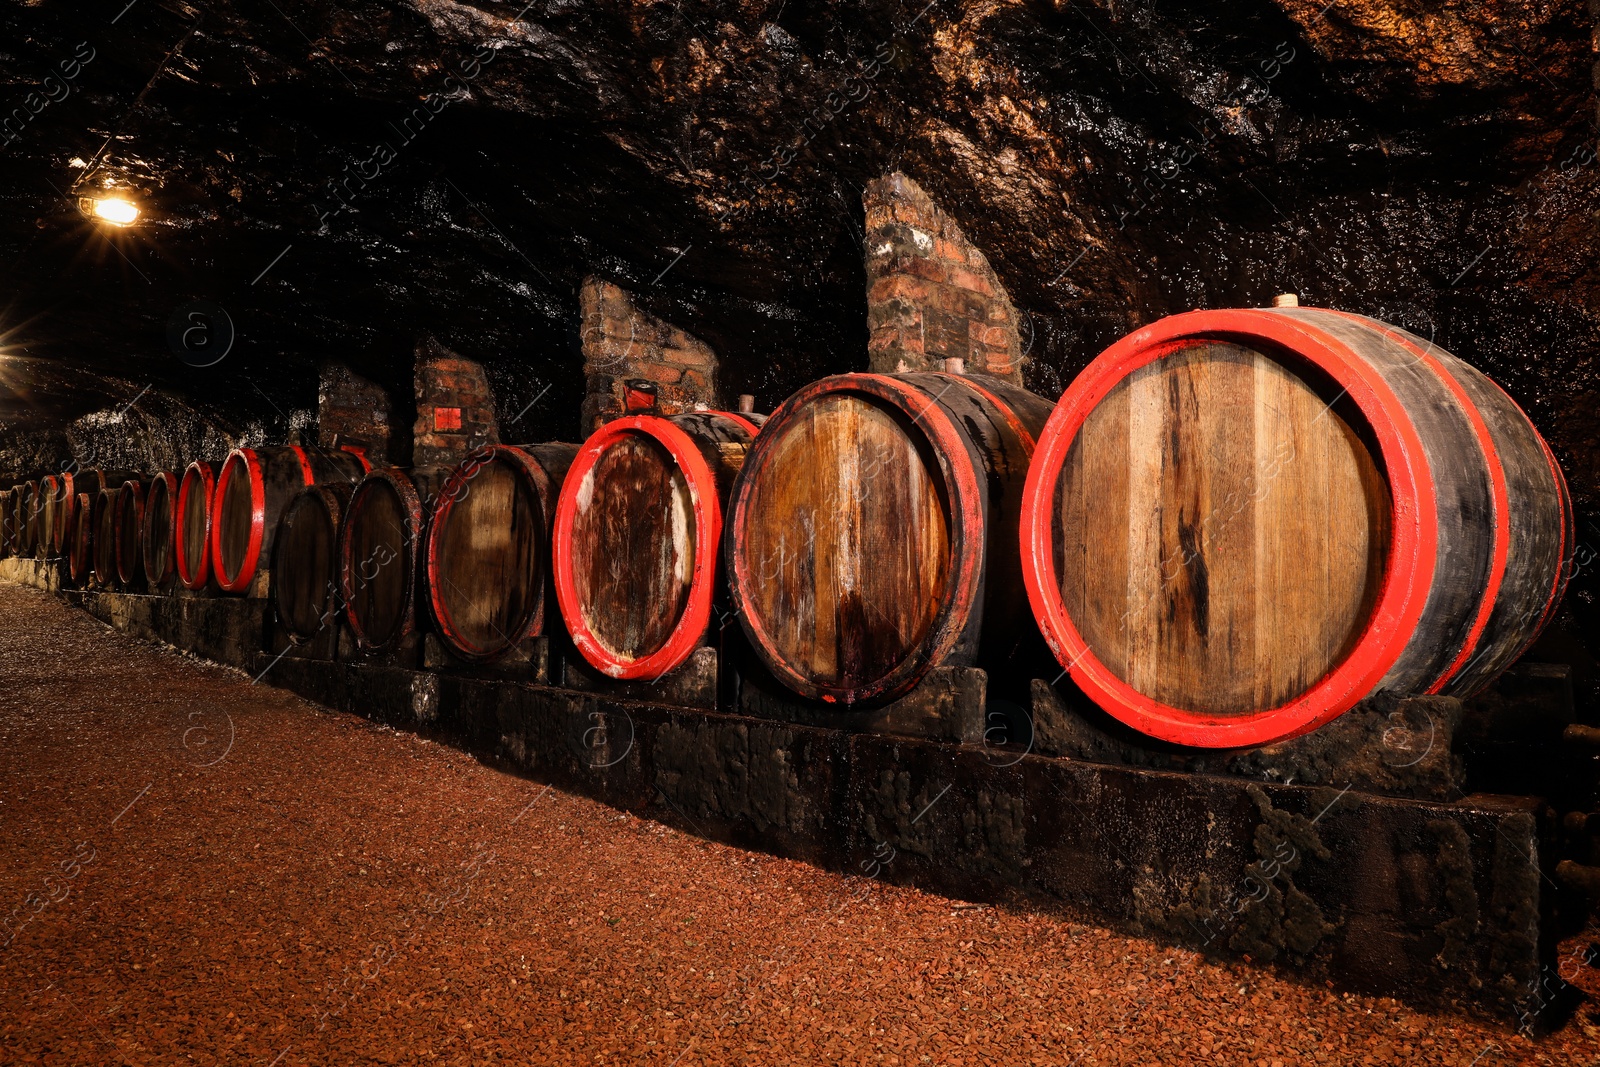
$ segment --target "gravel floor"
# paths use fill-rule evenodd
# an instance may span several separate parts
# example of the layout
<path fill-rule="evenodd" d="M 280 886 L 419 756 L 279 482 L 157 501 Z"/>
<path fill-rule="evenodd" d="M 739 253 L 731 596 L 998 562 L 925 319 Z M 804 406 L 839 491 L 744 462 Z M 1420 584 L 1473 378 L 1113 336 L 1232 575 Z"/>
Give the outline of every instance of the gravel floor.
<path fill-rule="evenodd" d="M 241 675 L 118 635 L 38 591 L 0 584 L 0 911 L 0 1063 L 98 1064 L 635 1063 L 680 1067 L 709 1063 L 884 1064 L 1423 1064 L 1600 1064 L 1600 1036 L 1585 1012 L 1554 1036 L 1533 1042 L 1491 1022 L 1338 993 L 1047 916 L 973 906 L 713 844 L 482 766 L 460 752 L 320 709 Z"/>

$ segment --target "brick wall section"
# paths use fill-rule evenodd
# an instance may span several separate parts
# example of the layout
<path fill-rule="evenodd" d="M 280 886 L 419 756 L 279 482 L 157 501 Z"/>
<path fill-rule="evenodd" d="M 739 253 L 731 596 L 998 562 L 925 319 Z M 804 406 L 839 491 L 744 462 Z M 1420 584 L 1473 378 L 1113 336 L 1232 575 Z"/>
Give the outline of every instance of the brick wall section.
<path fill-rule="evenodd" d="M 1021 361 L 1017 313 L 983 253 L 971 245 L 957 224 L 911 179 L 897 171 L 868 184 L 864 192 L 870 369 L 878 373 L 939 368 L 946 357 L 964 358 L 968 371 L 981 371 L 1021 383 Z"/>
<path fill-rule="evenodd" d="M 342 364 L 329 362 L 320 369 L 318 419 L 318 445 L 330 450 L 346 445 L 361 445 L 374 465 L 383 465 L 389 462 L 391 438 L 391 408 L 388 396 L 381 386 L 355 374 Z"/>
<path fill-rule="evenodd" d="M 415 366 L 415 389 L 417 412 L 413 442 L 413 463 L 416 468 L 457 465 L 470 451 L 486 444 L 499 443 L 499 435 L 490 388 L 482 368 L 476 363 L 458 356 L 428 338 L 419 344 Z"/>
<path fill-rule="evenodd" d="M 659 407 L 668 415 L 693 410 L 697 404 L 716 409 L 716 355 L 709 346 L 686 332 L 639 309 L 629 292 L 610 282 L 590 276 L 581 286 L 582 349 L 587 387 L 582 409 L 582 427 L 585 434 L 623 413 L 624 382 L 629 379 L 646 379 L 657 383 Z"/>

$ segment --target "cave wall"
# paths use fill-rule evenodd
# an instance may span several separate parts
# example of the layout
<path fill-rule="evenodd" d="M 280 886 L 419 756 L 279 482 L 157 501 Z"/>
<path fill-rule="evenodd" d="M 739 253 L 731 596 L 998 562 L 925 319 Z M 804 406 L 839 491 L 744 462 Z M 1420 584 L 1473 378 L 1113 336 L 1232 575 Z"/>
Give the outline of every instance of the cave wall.
<path fill-rule="evenodd" d="M 626 288 L 643 311 L 700 339 L 717 354 L 721 394 L 755 393 L 762 411 L 818 375 L 868 367 L 865 188 L 895 170 L 919 184 L 984 255 L 1013 305 L 1026 383 L 1053 395 L 1103 346 L 1136 325 L 1187 308 L 1263 304 L 1277 291 L 1397 323 L 1449 349 L 1501 381 L 1551 439 L 1579 505 L 1579 563 L 1600 547 L 1600 333 L 1597 329 L 1595 7 L 1583 0 L 933 0 L 536 1 L 362 0 L 349 4 L 39 3 L 0 10 L 0 252 L 7 288 L 0 310 L 0 476 L 33 473 L 75 446 L 158 462 L 315 430 L 319 367 L 333 359 L 387 390 L 396 425 L 413 423 L 412 356 L 422 335 L 484 366 L 505 440 L 576 439 L 585 387 L 579 290 L 589 276 Z M 1595 566 L 1584 563 L 1543 654 L 1573 662 L 1595 698 Z M 203 367 L 183 358 L 172 334 L 199 302 L 225 311 L 234 335 L 224 358 Z M 77 197 L 110 186 L 134 191 L 146 216 L 125 232 L 88 223 Z"/>

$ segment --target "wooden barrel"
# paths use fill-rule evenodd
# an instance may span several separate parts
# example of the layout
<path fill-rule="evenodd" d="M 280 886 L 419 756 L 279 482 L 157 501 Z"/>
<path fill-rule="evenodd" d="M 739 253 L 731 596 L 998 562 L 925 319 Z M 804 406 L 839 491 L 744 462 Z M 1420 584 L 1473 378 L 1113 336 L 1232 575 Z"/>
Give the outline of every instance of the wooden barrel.
<path fill-rule="evenodd" d="M 146 504 L 146 481 L 141 478 L 130 478 L 123 482 L 117 495 L 113 522 L 114 538 L 113 551 L 118 582 L 120 588 L 133 589 L 142 584 L 144 577 L 142 542 L 141 538 Z"/>
<path fill-rule="evenodd" d="M 87 493 L 79 493 L 73 509 L 72 526 L 72 547 L 69 553 L 69 574 L 74 585 L 82 586 L 89 584 L 93 576 L 94 555 L 93 551 L 95 524 L 94 507 L 98 500 L 98 494 L 93 498 Z"/>
<path fill-rule="evenodd" d="M 720 578 L 718 562 L 724 501 L 758 427 L 749 417 L 719 412 L 698 412 L 673 416 L 633 415 L 604 424 L 582 445 L 561 487 L 553 536 L 553 573 L 561 615 L 578 653 L 597 670 L 612 678 L 654 680 L 683 663 L 706 638 Z"/>
<path fill-rule="evenodd" d="M 1022 491 L 1035 441 L 1051 411 L 1050 401 L 995 378 L 942 373 L 844 374 L 820 380 L 790 397 L 767 421 L 741 472 L 731 503 L 725 548 L 731 600 L 755 652 L 777 680 L 806 698 L 848 704 L 892 699 L 911 690 L 933 667 L 999 664 L 1031 628 L 1014 549 Z"/>
<path fill-rule="evenodd" d="M 19 527 L 18 555 L 29 558 L 35 557 L 39 542 L 39 484 L 37 480 L 30 480 L 22 483 L 18 500 L 17 519 Z"/>
<path fill-rule="evenodd" d="M 66 489 L 60 476 L 52 474 L 41 477 L 38 482 L 38 509 L 39 513 L 35 549 L 35 557 L 42 559 L 55 557 L 58 553 L 58 534 L 57 525 L 62 519 L 63 504 L 60 498 Z"/>
<path fill-rule="evenodd" d="M 132 471 L 96 468 L 79 468 L 69 472 L 64 472 L 59 476 L 64 484 L 64 509 L 62 534 L 64 542 L 70 539 L 75 527 L 77 497 L 87 494 L 93 500 L 104 489 L 117 490 L 128 478 L 136 476 Z M 67 550 L 63 543 L 63 553 Z"/>
<path fill-rule="evenodd" d="M 42 516 L 40 526 L 41 536 L 48 541 L 47 555 L 54 557 L 63 556 L 69 552 L 73 513 L 78 490 L 76 473 L 70 469 L 40 480 Z"/>
<path fill-rule="evenodd" d="M 294 495 L 308 486 L 331 481 L 358 481 L 366 469 L 366 461 L 348 450 L 329 453 L 299 446 L 257 449 L 243 448 L 231 452 L 217 476 L 212 498 L 210 541 L 211 572 L 219 588 L 230 593 L 248 593 L 263 561 L 271 558 L 272 543 L 283 508 Z"/>
<path fill-rule="evenodd" d="M 420 579 L 419 562 L 427 515 L 421 499 L 442 479 L 437 472 L 407 472 L 393 467 L 370 470 L 353 491 L 342 523 L 339 545 L 339 580 L 345 620 L 358 648 L 368 651 L 391 650 L 415 632 L 417 588 Z"/>
<path fill-rule="evenodd" d="M 425 582 L 438 638 L 453 651 L 469 661 L 488 662 L 505 655 L 527 638 L 546 633 L 547 609 L 554 614 L 554 595 L 550 587 L 550 535 L 561 485 L 580 446 L 552 443 L 520 446 L 493 445 L 475 451 L 449 474 L 434 503 L 425 556 Z"/>
<path fill-rule="evenodd" d="M 91 517 L 93 528 L 93 585 L 103 589 L 114 589 L 122 587 L 117 565 L 117 548 L 118 496 L 122 490 L 108 488 L 100 491 L 93 506 Z"/>
<path fill-rule="evenodd" d="M 211 545 L 212 516 L 216 480 L 221 464 L 198 460 L 190 463 L 180 477 L 174 517 L 174 565 L 179 582 L 187 589 L 198 590 L 206 587 L 212 572 Z"/>
<path fill-rule="evenodd" d="M 0 493 L 0 558 L 16 556 L 17 544 L 17 528 L 16 513 L 18 489 L 14 486 Z"/>
<path fill-rule="evenodd" d="M 338 582 L 339 534 L 353 488 L 347 482 L 337 482 L 313 486 L 301 491 L 286 505 L 274 543 L 270 574 L 271 597 L 280 628 L 292 644 L 305 645 L 335 623 L 339 611 Z"/>
<path fill-rule="evenodd" d="M 1081 689 L 1109 713 L 1150 736 L 1194 746 L 1229 747 L 1269 743 L 1316 729 L 1375 692 L 1472 695 L 1512 663 L 1552 615 L 1564 588 L 1563 557 L 1574 541 L 1565 482 L 1547 446 L 1519 408 L 1488 378 L 1430 342 L 1374 320 L 1323 309 L 1276 308 L 1193 312 L 1159 321 L 1113 344 L 1072 383 L 1052 416 L 1029 476 L 1021 540 L 1028 594 L 1048 642 Z"/>
<path fill-rule="evenodd" d="M 152 477 L 145 497 L 143 523 L 140 531 L 139 542 L 144 575 L 152 592 L 162 591 L 170 586 L 175 576 L 175 509 L 178 490 L 178 476 L 176 471 L 162 471 Z"/>

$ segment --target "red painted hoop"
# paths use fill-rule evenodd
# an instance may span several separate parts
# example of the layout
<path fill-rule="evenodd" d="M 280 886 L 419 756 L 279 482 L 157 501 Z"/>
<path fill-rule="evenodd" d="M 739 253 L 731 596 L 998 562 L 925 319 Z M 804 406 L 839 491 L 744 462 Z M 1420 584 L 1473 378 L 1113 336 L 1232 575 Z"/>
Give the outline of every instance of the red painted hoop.
<path fill-rule="evenodd" d="M 1423 690 L 1428 694 L 1438 694 L 1460 672 L 1476 650 L 1492 614 L 1507 568 L 1510 535 L 1509 494 L 1504 468 L 1494 441 L 1480 410 L 1450 369 L 1429 350 L 1419 346 L 1407 336 L 1376 320 L 1351 313 L 1330 310 L 1326 313 L 1334 314 L 1380 333 L 1391 343 L 1407 351 L 1432 372 L 1453 396 L 1471 425 L 1489 473 L 1493 514 L 1493 546 L 1490 573 L 1472 625 L 1458 652 L 1436 679 Z"/>
<path fill-rule="evenodd" d="M 937 401 L 910 382 L 894 376 L 853 372 L 821 379 L 790 396 L 763 424 L 776 430 L 758 439 L 741 472 L 730 506 L 730 525 L 737 535 L 728 544 L 730 591 L 743 626 L 764 664 L 787 687 L 830 703 L 866 701 L 897 692 L 914 683 L 928 664 L 941 662 L 961 637 L 967 612 L 977 597 L 986 542 L 983 526 L 983 500 L 979 481 L 964 440 Z M 767 653 L 771 638 L 759 618 L 746 608 L 743 590 L 752 584 L 748 561 L 740 550 L 737 532 L 743 530 L 754 486 L 769 449 L 775 447 L 785 421 L 816 397 L 847 392 L 862 393 L 890 403 L 913 420 L 931 440 L 952 511 L 965 519 L 964 524 L 952 526 L 951 556 L 960 564 L 949 571 L 938 611 L 928 629 L 925 643 L 872 683 L 851 689 L 819 685 Z M 978 388 L 1005 413 L 1009 407 Z M 1024 429 L 1021 438 L 1031 449 L 1032 437 Z"/>
<path fill-rule="evenodd" d="M 722 524 L 722 510 L 714 474 L 690 436 L 664 416 L 640 415 L 613 420 L 600 428 L 584 443 L 567 474 L 558 500 L 552 542 L 552 565 L 558 604 L 573 644 L 589 663 L 613 679 L 656 679 L 682 664 L 699 643 L 710 621 Z M 695 523 L 696 549 L 687 602 L 678 622 L 659 649 L 636 660 L 622 660 L 599 641 L 585 620 L 572 571 L 572 534 L 580 488 L 608 448 L 632 433 L 648 437 L 667 450 L 687 481 Z"/>
<path fill-rule="evenodd" d="M 1437 561 L 1438 522 L 1430 468 L 1418 433 L 1398 396 L 1377 370 L 1336 339 L 1282 311 L 1231 309 L 1193 312 L 1168 317 L 1132 333 L 1106 349 L 1069 386 L 1048 421 L 1025 485 L 1020 534 L 1024 580 L 1029 599 L 1048 645 L 1081 689 L 1107 713 L 1146 735 L 1178 744 L 1210 748 L 1243 747 L 1275 742 L 1309 732 L 1337 717 L 1365 697 L 1399 659 L 1423 611 Z M 1271 345 L 1312 363 L 1335 380 L 1361 411 L 1378 440 L 1390 487 L 1393 522 L 1382 591 L 1354 647 L 1338 665 L 1304 693 L 1279 707 L 1229 717 L 1175 708 L 1138 692 L 1104 666 L 1084 641 L 1061 601 L 1052 540 L 1052 514 L 1060 467 L 1089 413 L 1130 373 L 1181 348 L 1209 340 Z"/>
<path fill-rule="evenodd" d="M 211 495 L 209 553 L 214 576 L 219 588 L 230 593 L 246 592 L 259 562 L 265 523 L 265 491 L 258 453 L 253 449 L 241 448 L 230 452 L 217 476 Z M 228 574 L 222 550 L 222 525 L 217 520 L 217 512 L 222 504 L 229 482 L 235 475 L 235 469 L 242 466 L 249 483 L 251 506 L 251 520 L 245 553 L 235 574 Z"/>
<path fill-rule="evenodd" d="M 705 411 L 692 412 L 688 414 L 706 414 L 718 416 L 731 420 L 749 433 L 752 438 L 758 437 L 761 428 L 755 423 L 740 413 L 715 410 L 707 410 Z"/>
<path fill-rule="evenodd" d="M 538 583 L 537 597 L 528 614 L 528 619 L 511 634 L 501 634 L 507 643 L 498 648 L 484 648 L 469 640 L 462 632 L 440 597 L 438 546 L 454 505 L 470 488 L 471 481 L 483 467 L 497 460 L 506 460 L 533 483 L 543 513 L 551 488 L 548 474 L 532 456 L 520 448 L 496 444 L 475 450 L 453 469 L 440 491 L 428 526 L 425 565 L 429 602 L 435 622 L 453 650 L 467 659 L 480 662 L 495 658 L 529 637 L 542 633 L 545 611 L 545 582 Z M 550 537 L 550 515 L 542 514 L 540 538 L 548 544 Z M 551 558 L 540 545 L 539 559 Z"/>

